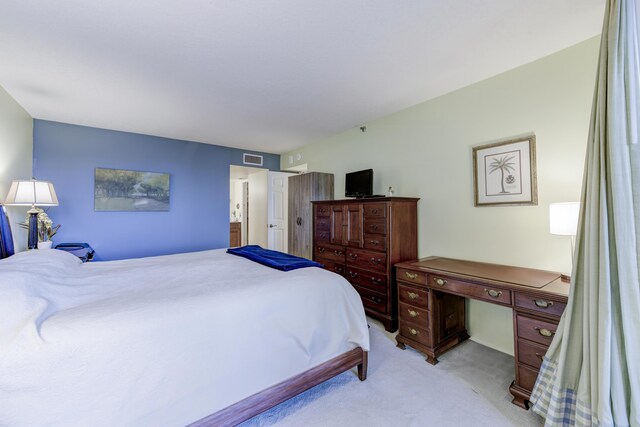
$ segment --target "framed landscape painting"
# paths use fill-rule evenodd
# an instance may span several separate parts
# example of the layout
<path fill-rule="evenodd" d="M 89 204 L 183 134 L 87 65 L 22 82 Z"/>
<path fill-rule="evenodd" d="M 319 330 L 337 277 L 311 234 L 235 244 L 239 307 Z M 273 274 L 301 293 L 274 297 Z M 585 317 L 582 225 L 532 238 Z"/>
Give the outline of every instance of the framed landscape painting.
<path fill-rule="evenodd" d="M 94 200 L 94 211 L 168 211 L 170 198 L 169 193 L 170 183 L 169 174 L 165 173 L 145 172 L 115 169 L 95 168 Z"/>
<path fill-rule="evenodd" d="M 474 185 L 474 206 L 521 205 L 537 205 L 537 188 L 535 142 L 535 135 L 505 140 L 490 144 L 473 147 Z"/>

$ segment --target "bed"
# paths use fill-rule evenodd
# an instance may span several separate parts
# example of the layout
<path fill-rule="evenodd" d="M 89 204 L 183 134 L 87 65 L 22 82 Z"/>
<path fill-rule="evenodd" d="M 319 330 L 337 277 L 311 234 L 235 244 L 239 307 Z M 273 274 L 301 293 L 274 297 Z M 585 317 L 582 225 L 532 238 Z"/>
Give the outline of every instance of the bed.
<path fill-rule="evenodd" d="M 83 264 L 70 253 L 54 250 L 36 250 L 19 253 L 0 261 L 0 425 L 18 426 L 123 425 L 180 426 L 189 425 L 234 425 L 350 368 L 357 367 L 360 378 L 365 379 L 369 335 L 360 297 L 347 281 L 338 275 L 316 267 L 281 272 L 219 250 L 156 257 Z"/>

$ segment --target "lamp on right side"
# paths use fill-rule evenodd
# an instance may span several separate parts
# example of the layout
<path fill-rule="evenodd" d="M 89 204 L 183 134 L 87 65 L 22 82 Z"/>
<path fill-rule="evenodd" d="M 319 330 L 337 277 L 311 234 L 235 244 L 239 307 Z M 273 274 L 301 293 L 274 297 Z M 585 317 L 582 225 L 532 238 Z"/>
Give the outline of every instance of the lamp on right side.
<path fill-rule="evenodd" d="M 550 229 L 550 234 L 557 235 L 571 236 L 571 260 L 573 265 L 574 247 L 579 215 L 580 206 L 580 202 L 566 202 L 562 203 L 551 203 L 549 207 Z M 571 277 L 569 275 L 561 274 L 561 279 L 566 282 L 570 282 Z"/>

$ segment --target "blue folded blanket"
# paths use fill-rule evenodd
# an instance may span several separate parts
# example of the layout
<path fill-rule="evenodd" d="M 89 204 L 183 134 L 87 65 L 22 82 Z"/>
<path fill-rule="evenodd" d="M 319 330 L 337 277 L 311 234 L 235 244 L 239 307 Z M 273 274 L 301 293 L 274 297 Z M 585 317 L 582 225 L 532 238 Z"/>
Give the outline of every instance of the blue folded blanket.
<path fill-rule="evenodd" d="M 307 259 L 272 250 L 265 249 L 257 245 L 249 245 L 240 247 L 227 249 L 227 253 L 244 257 L 269 267 L 284 271 L 288 271 L 306 267 L 323 267 L 318 263 Z"/>

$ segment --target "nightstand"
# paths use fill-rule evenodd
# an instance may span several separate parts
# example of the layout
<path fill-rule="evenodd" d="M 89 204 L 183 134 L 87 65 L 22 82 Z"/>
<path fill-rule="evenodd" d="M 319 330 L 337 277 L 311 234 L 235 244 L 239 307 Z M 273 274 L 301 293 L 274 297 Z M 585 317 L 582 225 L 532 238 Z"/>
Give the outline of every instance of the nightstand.
<path fill-rule="evenodd" d="M 83 263 L 91 261 L 93 259 L 95 251 L 88 243 L 60 243 L 54 249 L 66 251 L 76 256 L 81 259 Z"/>

